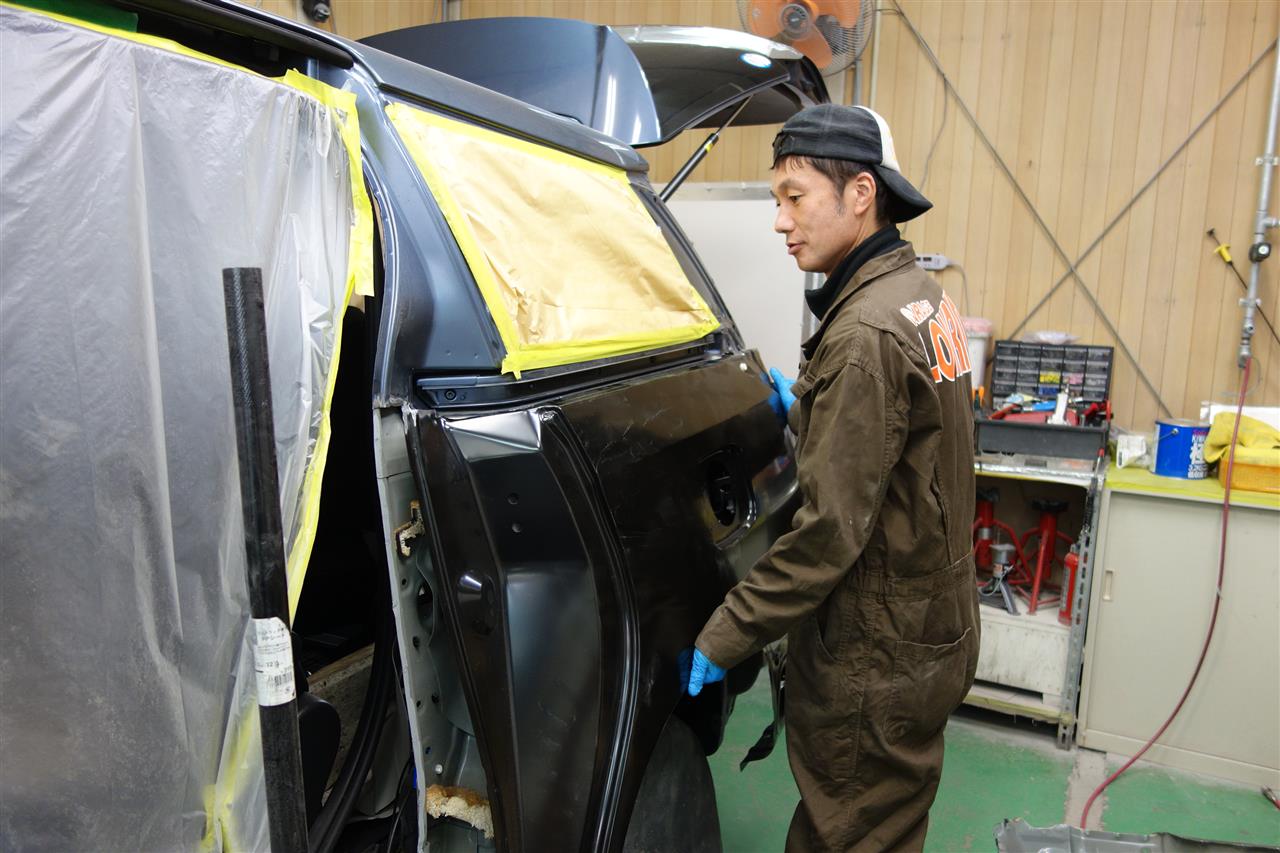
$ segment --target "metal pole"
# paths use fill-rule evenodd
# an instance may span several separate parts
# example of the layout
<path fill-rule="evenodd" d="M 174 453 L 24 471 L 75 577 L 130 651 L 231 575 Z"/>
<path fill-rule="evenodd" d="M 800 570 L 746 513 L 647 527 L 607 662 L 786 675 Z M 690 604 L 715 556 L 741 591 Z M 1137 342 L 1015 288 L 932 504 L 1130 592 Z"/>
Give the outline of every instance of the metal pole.
<path fill-rule="evenodd" d="M 227 321 L 231 382 L 241 486 L 249 602 L 255 637 L 254 652 L 270 843 L 273 853 L 304 853 L 307 849 L 307 826 L 289 620 L 287 582 L 279 497 L 261 270 L 254 268 L 223 269 L 224 301 Z"/>
<path fill-rule="evenodd" d="M 1269 215 L 1269 207 L 1273 172 L 1277 163 L 1276 150 L 1277 126 L 1280 115 L 1280 41 L 1277 42 L 1276 64 L 1271 95 L 1265 152 L 1257 162 L 1262 167 L 1258 207 L 1255 218 L 1254 238 L 1249 253 L 1251 264 L 1248 291 L 1242 302 L 1244 309 L 1241 344 L 1237 362 L 1242 369 L 1251 356 L 1251 340 L 1255 331 L 1255 314 L 1258 308 L 1258 289 L 1261 263 L 1271 255 L 1271 247 L 1266 238 L 1266 231 L 1277 226 L 1277 220 Z"/>

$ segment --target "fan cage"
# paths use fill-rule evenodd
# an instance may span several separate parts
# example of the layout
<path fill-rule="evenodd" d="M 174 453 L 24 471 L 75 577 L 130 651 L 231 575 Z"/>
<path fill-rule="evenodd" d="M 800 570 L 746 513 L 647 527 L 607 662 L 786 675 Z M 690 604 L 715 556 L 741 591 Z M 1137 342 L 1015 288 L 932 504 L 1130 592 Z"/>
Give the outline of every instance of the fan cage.
<path fill-rule="evenodd" d="M 876 8 L 875 0 L 866 0 L 861 6 L 857 23 L 851 27 L 841 26 L 833 16 L 819 14 L 814 24 L 826 41 L 832 52 L 832 60 L 820 70 L 826 76 L 845 70 L 861 55 L 870 40 Z M 786 44 L 791 44 L 791 40 L 780 33 L 761 32 L 754 27 L 750 18 L 751 0 L 738 0 L 738 8 L 741 27 L 745 31 Z"/>

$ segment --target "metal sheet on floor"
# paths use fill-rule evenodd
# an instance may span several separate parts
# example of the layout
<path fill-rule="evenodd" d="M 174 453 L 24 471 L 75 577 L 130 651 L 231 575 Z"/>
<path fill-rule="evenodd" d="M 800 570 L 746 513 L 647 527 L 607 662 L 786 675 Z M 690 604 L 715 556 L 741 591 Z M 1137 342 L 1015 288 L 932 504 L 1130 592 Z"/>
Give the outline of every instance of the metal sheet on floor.
<path fill-rule="evenodd" d="M 1241 851 L 1280 850 L 1274 847 L 1188 838 L 1168 833 L 1156 833 L 1144 835 L 1115 833 L 1096 830 L 1084 830 L 1064 824 L 1045 828 L 1034 827 L 1019 819 L 1003 821 L 995 830 L 995 839 L 999 853 L 1127 853 L 1132 850 L 1147 853 L 1237 853 Z"/>

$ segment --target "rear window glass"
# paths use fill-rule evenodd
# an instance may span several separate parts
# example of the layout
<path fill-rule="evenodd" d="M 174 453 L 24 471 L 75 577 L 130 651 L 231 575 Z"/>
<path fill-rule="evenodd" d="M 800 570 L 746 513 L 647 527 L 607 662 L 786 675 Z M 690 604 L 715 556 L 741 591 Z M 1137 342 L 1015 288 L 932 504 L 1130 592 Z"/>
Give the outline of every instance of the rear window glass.
<path fill-rule="evenodd" d="M 690 281 L 657 224 L 631 186 L 626 171 L 395 102 L 387 106 L 388 115 L 443 212 L 482 293 L 507 352 L 501 369 L 517 376 L 524 370 L 584 362 L 698 340 L 719 327 L 719 321 Z"/>

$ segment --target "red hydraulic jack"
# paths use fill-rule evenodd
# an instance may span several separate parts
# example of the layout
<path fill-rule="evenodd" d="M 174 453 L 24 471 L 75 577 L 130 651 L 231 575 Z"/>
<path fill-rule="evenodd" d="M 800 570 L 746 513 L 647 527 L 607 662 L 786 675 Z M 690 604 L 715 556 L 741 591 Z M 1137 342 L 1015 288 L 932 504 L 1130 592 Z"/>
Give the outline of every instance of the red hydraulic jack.
<path fill-rule="evenodd" d="M 1058 530 L 1058 516 L 1067 509 L 1067 504 L 1059 501 L 1034 500 L 1031 505 L 1040 512 L 1039 525 L 1024 534 L 1021 541 L 1023 553 L 1028 553 L 1031 541 L 1038 538 L 1035 566 L 1031 578 L 1031 588 L 1028 605 L 1028 613 L 1035 613 L 1040 603 L 1051 603 L 1059 599 L 1047 599 L 1042 602 L 1040 598 L 1042 587 L 1048 588 L 1047 580 L 1051 573 L 1054 562 L 1065 567 L 1063 571 L 1069 575 L 1067 588 L 1060 591 L 1065 601 L 1058 616 L 1062 618 L 1062 610 L 1066 610 L 1068 623 L 1070 618 L 1069 610 L 1075 573 L 1062 561 L 1055 557 L 1057 541 L 1062 540 L 1070 547 L 1076 545 L 1073 539 Z"/>
<path fill-rule="evenodd" d="M 995 489 L 977 489 L 976 494 L 976 505 L 975 520 L 972 525 L 975 563 L 978 569 L 988 571 L 993 569 L 993 547 L 996 543 L 995 536 L 998 530 L 1004 532 L 1013 548 L 1013 557 L 1007 569 L 1009 576 L 1005 582 L 1023 584 L 1031 582 L 1032 577 L 1028 569 L 1017 534 L 1010 526 L 995 519 L 995 505 L 999 499 L 999 492 Z"/>

